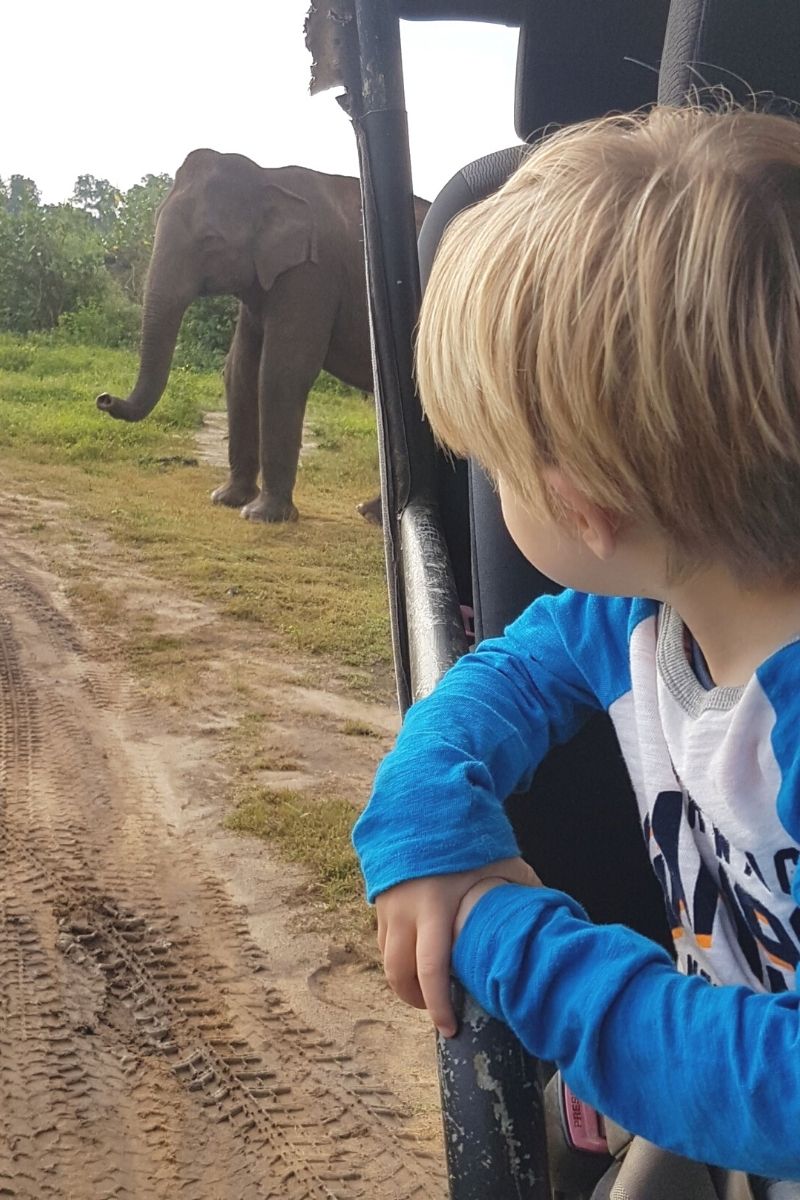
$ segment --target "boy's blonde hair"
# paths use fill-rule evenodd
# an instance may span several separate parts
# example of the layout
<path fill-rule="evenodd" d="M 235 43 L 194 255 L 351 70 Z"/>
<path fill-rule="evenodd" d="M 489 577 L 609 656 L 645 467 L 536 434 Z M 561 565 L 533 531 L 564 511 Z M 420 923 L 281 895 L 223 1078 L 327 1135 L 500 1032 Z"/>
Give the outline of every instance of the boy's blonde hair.
<path fill-rule="evenodd" d="M 743 584 L 765 578 L 800 581 L 800 125 L 784 117 L 740 111 L 658 108 L 647 114 L 610 117 L 562 130 L 541 143 L 499 192 L 459 216 L 445 233 L 424 298 L 417 350 L 418 378 L 425 408 L 437 438 L 458 454 L 474 456 L 534 512 L 558 512 L 543 479 L 543 467 L 558 466 L 588 497 L 617 517 L 652 521 L 667 539 L 672 564 L 685 569 L 708 560 L 725 564 Z"/>

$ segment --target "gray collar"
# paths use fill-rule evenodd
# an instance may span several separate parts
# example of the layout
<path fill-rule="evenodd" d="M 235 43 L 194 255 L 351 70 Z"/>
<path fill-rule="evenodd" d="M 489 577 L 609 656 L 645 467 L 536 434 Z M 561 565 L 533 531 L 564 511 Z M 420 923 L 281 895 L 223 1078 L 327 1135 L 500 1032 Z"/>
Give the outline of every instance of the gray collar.
<path fill-rule="evenodd" d="M 671 606 L 664 604 L 660 609 L 658 621 L 658 635 L 656 657 L 658 671 L 671 694 L 689 716 L 698 717 L 708 710 L 728 711 L 736 705 L 744 690 L 743 686 L 717 687 L 707 690 L 699 682 L 687 658 L 684 640 L 684 625 L 680 616 Z"/>

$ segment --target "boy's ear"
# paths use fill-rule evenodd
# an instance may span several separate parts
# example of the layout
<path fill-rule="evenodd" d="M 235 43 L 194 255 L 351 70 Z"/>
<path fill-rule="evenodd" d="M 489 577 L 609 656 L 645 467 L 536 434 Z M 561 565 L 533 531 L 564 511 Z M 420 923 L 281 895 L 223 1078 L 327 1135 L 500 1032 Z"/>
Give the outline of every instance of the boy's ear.
<path fill-rule="evenodd" d="M 618 521 L 604 509 L 591 500 L 558 469 L 548 469 L 546 473 L 546 481 L 562 502 L 567 521 L 575 534 L 599 560 L 606 561 L 612 557 L 617 547 L 618 537 Z"/>

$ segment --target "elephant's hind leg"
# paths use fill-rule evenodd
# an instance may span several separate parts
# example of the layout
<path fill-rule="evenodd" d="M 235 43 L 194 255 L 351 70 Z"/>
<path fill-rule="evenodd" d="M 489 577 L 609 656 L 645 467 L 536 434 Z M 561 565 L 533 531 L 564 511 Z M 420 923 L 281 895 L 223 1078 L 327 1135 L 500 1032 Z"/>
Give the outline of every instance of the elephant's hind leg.
<path fill-rule="evenodd" d="M 224 373 L 228 422 L 228 453 L 230 472 L 228 480 L 210 495 L 214 503 L 239 508 L 258 497 L 259 444 L 258 379 L 262 340 L 262 329 L 260 321 L 255 320 L 249 310 L 242 303 L 230 351 L 227 356 Z"/>
<path fill-rule="evenodd" d="M 325 282 L 324 276 L 314 264 L 307 263 L 281 276 L 270 292 L 265 323 L 259 386 L 260 408 L 260 452 L 262 487 L 261 495 L 242 509 L 242 516 L 251 521 L 283 522 L 297 519 L 297 510 L 292 499 L 301 446 L 303 421 L 308 393 L 324 363 L 329 346 L 337 299 Z"/>

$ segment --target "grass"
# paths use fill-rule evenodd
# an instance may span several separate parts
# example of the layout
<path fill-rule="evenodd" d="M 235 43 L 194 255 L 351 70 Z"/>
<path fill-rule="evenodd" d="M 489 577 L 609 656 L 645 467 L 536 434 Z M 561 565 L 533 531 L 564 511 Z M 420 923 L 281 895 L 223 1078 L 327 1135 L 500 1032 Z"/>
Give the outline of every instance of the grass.
<path fill-rule="evenodd" d="M 347 719 L 342 722 L 341 729 L 344 734 L 350 736 L 370 738 L 379 738 L 383 735 L 381 731 L 366 723 L 358 720 L 351 719 Z"/>
<path fill-rule="evenodd" d="M 198 426 L 202 409 L 220 406 L 221 382 L 211 373 L 202 375 L 178 368 L 172 374 L 166 396 L 148 420 L 135 424 L 106 419 L 107 429 L 102 428 L 103 417 L 92 402 L 97 393 L 104 390 L 126 395 L 136 375 L 136 357 L 131 352 L 90 347 L 53 344 L 45 339 L 23 341 L 8 335 L 0 335 L 0 394 L 3 403 L 0 418 L 0 447 L 35 463 L 46 464 L 55 462 L 83 465 L 147 461 L 148 456 L 171 455 L 176 444 Z"/>
<path fill-rule="evenodd" d="M 268 734 L 264 731 L 268 713 L 263 708 L 259 711 L 251 710 L 240 717 L 235 727 L 229 734 L 227 755 L 235 774 L 250 785 L 260 772 L 296 772 L 302 770 L 302 764 L 282 749 L 270 743 Z"/>
<path fill-rule="evenodd" d="M 356 814 L 351 804 L 342 798 L 266 787 L 248 787 L 239 797 L 235 809 L 226 822 L 227 829 L 260 837 L 274 845 L 287 860 L 302 864 L 311 871 L 315 882 L 314 889 L 326 905 L 333 907 L 356 900 L 362 893 L 361 876 L 349 837 Z"/>
<path fill-rule="evenodd" d="M 193 440 L 204 411 L 223 407 L 222 380 L 216 373 L 173 372 L 165 395 L 149 419 L 135 425 L 114 421 L 95 410 L 94 395 L 103 390 L 126 395 L 136 374 L 136 357 L 126 351 L 59 345 L 42 338 L 26 340 L 0 335 L 0 464 L 6 493 L 29 492 L 57 504 L 29 526 L 29 532 L 48 544 L 69 591 L 113 637 L 129 666 L 173 703 L 184 702 L 195 684 L 204 648 L 187 638 L 158 633 L 153 613 L 120 608 L 118 582 L 83 566 L 99 530 L 109 535 L 125 566 L 136 565 L 229 615 L 275 633 L 288 645 L 335 667 L 338 677 L 361 691 L 367 678 L 380 690 L 388 678 L 390 647 L 380 532 L 357 516 L 354 504 L 375 494 L 378 477 L 373 409 L 360 395 L 323 376 L 310 396 L 307 417 L 317 448 L 302 461 L 295 496 L 302 517 L 296 525 L 268 526 L 241 521 L 237 512 L 211 505 L 208 497 L 224 472 L 199 463 Z M 265 742 L 265 711 L 244 716 L 228 736 L 228 755 L 236 788 L 229 828 L 267 839 L 284 857 L 309 869 L 315 891 L 329 909 L 360 898 L 361 880 L 349 837 L 355 814 L 352 804 L 334 795 L 269 788 L 259 782 L 260 772 L 292 772 L 300 765 L 281 748 Z M 378 732 L 363 722 L 344 720 L 341 731 L 356 737 L 376 737 Z M 80 566 L 69 559 L 69 546 L 81 547 Z"/>
<path fill-rule="evenodd" d="M 301 463 L 295 495 L 301 518 L 297 524 L 270 526 L 242 521 L 236 511 L 210 505 L 209 494 L 225 473 L 197 462 L 193 438 L 205 410 L 223 407 L 222 380 L 218 374 L 174 370 L 166 393 L 150 417 L 137 425 L 115 421 L 97 411 L 92 398 L 102 390 L 126 396 L 136 375 L 136 356 L 127 351 L 55 344 L 43 338 L 26 340 L 0 335 L 0 464 L 7 489 L 30 487 L 65 501 L 78 517 L 95 523 L 156 575 L 185 586 L 190 594 L 239 619 L 261 625 L 280 636 L 289 647 L 355 669 L 354 679 L 372 676 L 383 684 L 387 678 L 390 650 L 381 534 L 354 514 L 355 503 L 376 493 L 378 477 L 373 409 L 360 395 L 322 376 L 309 398 L 307 418 L 318 448 Z M 161 645 L 152 650 L 168 662 L 172 648 Z"/>
<path fill-rule="evenodd" d="M 227 755 L 237 781 L 232 801 L 234 807 L 225 822 L 226 829 L 264 839 L 286 860 L 304 866 L 311 877 L 311 892 L 328 910 L 345 909 L 347 928 L 355 934 L 372 928 L 372 918 L 363 907 L 363 882 L 351 841 L 352 829 L 357 813 L 351 802 L 320 787 L 301 790 L 288 786 L 263 784 L 258 777 L 263 772 L 288 772 L 302 770 L 302 766 L 271 741 L 266 730 L 267 712 L 251 710 L 240 718 L 229 737 Z"/>

